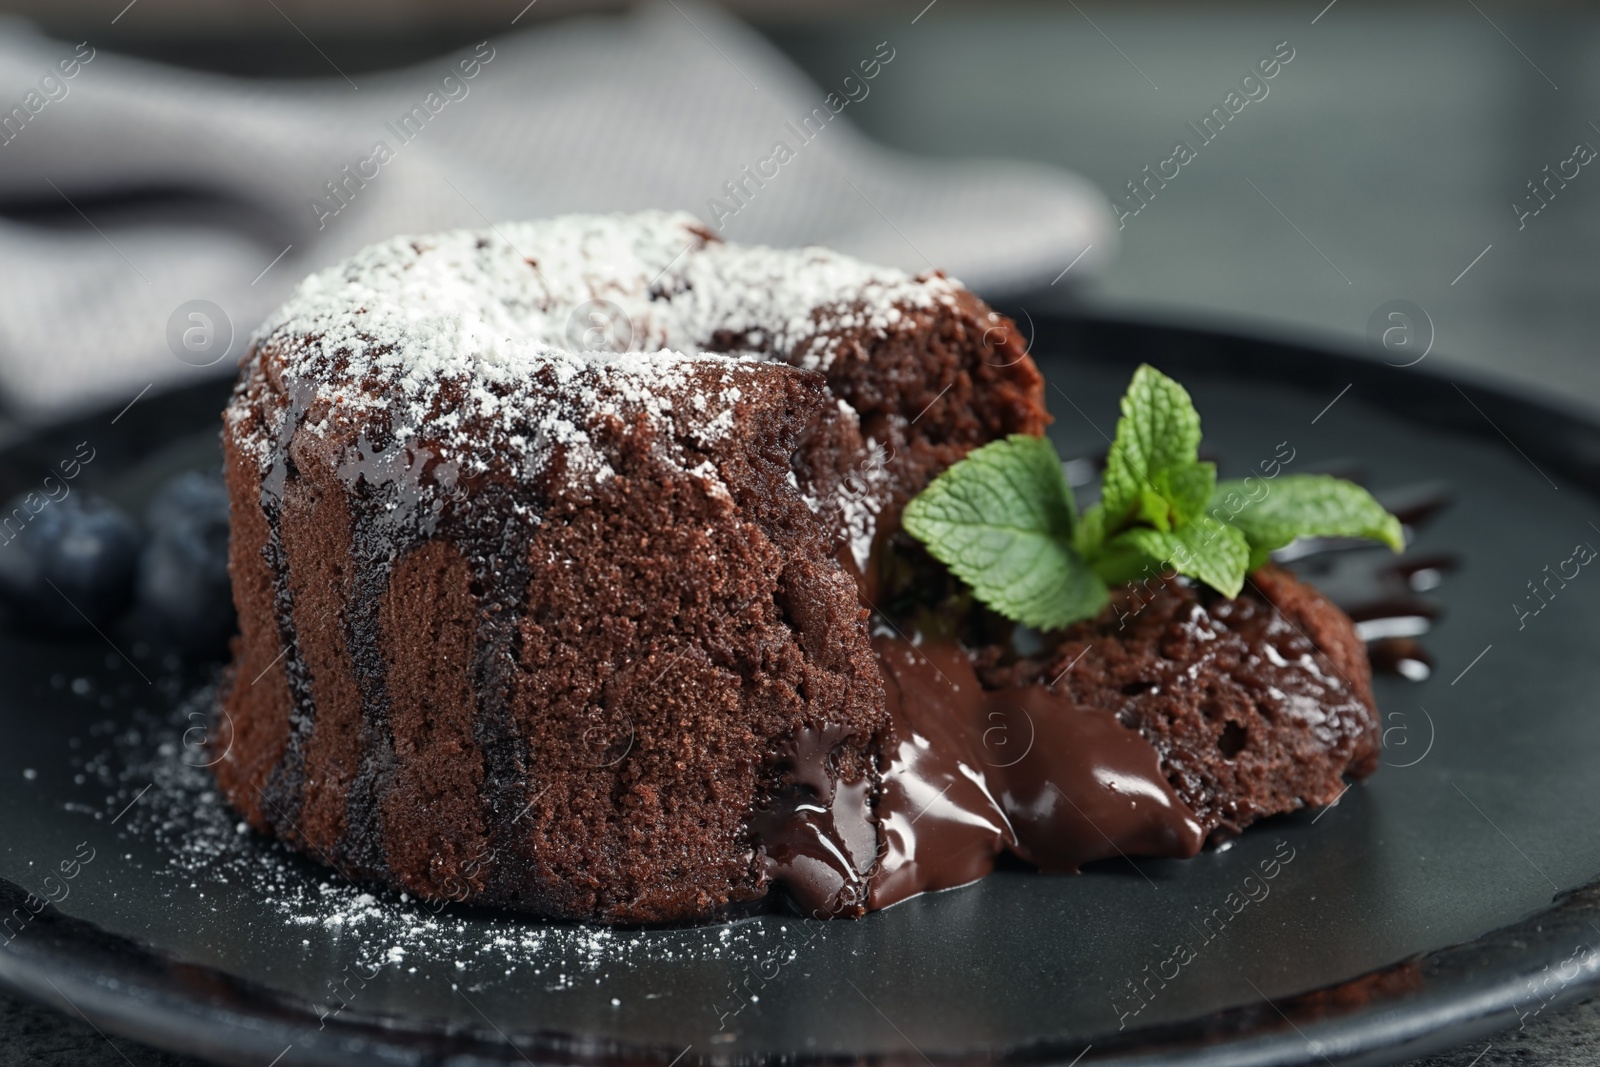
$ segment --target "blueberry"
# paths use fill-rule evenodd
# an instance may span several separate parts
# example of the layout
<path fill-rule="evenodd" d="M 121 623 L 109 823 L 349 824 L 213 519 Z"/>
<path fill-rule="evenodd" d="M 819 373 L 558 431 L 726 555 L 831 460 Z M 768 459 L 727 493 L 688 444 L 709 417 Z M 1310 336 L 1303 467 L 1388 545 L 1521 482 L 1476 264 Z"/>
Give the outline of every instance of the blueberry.
<path fill-rule="evenodd" d="M 23 628 L 35 623 L 52 630 L 76 632 L 107 625 L 130 604 L 141 539 L 135 525 L 123 512 L 101 497 L 79 491 L 54 500 L 36 491 L 13 498 L 0 518 L 0 594 L 11 606 L 16 623 Z"/>
<path fill-rule="evenodd" d="M 191 651 L 206 652 L 220 650 L 234 631 L 235 616 L 228 570 L 228 494 L 219 475 L 190 471 L 171 479 L 153 497 L 146 513 L 148 540 L 139 564 L 138 589 L 140 602 L 171 639 Z"/>
<path fill-rule="evenodd" d="M 145 515 L 146 527 L 153 533 L 170 528 L 188 518 L 198 516 L 214 519 L 219 518 L 226 525 L 229 500 L 226 487 L 220 472 L 190 470 L 170 478 L 159 487 L 148 503 Z"/>

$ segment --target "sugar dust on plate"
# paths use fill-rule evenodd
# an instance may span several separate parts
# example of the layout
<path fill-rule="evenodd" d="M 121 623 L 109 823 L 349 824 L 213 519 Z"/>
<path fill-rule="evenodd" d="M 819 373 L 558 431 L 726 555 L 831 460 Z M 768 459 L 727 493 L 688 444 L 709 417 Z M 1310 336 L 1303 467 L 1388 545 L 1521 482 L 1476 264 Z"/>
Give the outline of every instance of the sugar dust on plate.
<path fill-rule="evenodd" d="M 242 886 L 305 949 L 341 945 L 363 967 L 386 966 L 408 974 L 418 965 L 438 960 L 458 975 L 511 975 L 525 969 L 550 991 L 566 994 L 621 967 L 693 960 L 715 961 L 742 957 L 768 945 L 768 938 L 792 933 L 792 919 L 764 929 L 758 924 L 654 934 L 534 923 L 503 917 L 486 920 L 445 912 L 417 901 L 413 894 L 375 895 L 326 875 L 319 877 L 257 835 L 220 798 L 210 772 L 186 762 L 181 737 L 193 724 L 190 712 L 207 712 L 215 694 L 196 690 L 168 714 L 134 712 L 132 730 L 126 723 L 91 734 L 86 755 L 74 757 L 72 770 L 86 771 L 99 784 L 122 789 L 112 813 L 150 783 L 155 787 L 118 825 L 165 856 L 156 873 L 209 892 L 213 886 Z M 390 957 L 390 945 L 403 950 L 400 960 Z M 601 993 L 596 998 L 602 1005 L 613 999 Z"/>

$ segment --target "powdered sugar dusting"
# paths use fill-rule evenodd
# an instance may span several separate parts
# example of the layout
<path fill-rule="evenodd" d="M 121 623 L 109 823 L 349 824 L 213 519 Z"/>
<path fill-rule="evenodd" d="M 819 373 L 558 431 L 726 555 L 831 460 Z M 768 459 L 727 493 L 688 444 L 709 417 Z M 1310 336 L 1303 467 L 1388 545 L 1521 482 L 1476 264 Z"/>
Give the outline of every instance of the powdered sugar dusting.
<path fill-rule="evenodd" d="M 784 250 L 723 244 L 687 213 L 650 212 L 636 215 L 573 216 L 379 243 L 308 279 L 254 337 L 258 370 L 312 392 L 327 413 L 306 428 L 326 431 L 330 420 L 359 423 L 378 413 L 403 432 L 459 444 L 469 465 L 488 445 L 532 475 L 559 450 L 570 478 L 604 480 L 612 472 L 594 442 L 596 422 L 641 412 L 671 435 L 715 441 L 734 427 L 741 380 L 766 360 L 826 371 L 848 332 L 888 333 L 903 319 L 903 310 L 953 301 L 961 289 L 944 277 L 917 278 L 821 248 Z M 252 446 L 263 456 L 275 427 L 264 426 Z"/>

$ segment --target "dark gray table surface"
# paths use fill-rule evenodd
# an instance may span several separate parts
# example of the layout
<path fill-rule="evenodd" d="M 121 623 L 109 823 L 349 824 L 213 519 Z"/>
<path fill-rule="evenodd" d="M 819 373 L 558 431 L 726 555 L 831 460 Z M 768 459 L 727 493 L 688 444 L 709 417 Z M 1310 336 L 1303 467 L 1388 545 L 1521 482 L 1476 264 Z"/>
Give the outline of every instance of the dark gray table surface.
<path fill-rule="evenodd" d="M 942 0 L 912 23 L 918 3 L 877 6 L 846 20 L 766 23 L 769 36 L 806 68 L 823 78 L 852 64 L 864 41 L 892 40 L 898 53 L 892 70 L 850 114 L 870 135 L 909 152 L 947 157 L 1020 156 L 1068 165 L 1115 192 L 1162 160 L 1255 61 L 1286 40 L 1296 55 L 1269 88 L 1125 226 L 1119 258 L 1104 276 L 1067 293 L 1062 285 L 1022 302 L 1037 309 L 1070 300 L 1117 314 L 1231 322 L 1248 330 L 1359 345 L 1375 309 L 1395 299 L 1424 307 L 1437 335 L 1429 360 L 1492 372 L 1527 388 L 1600 410 L 1600 362 L 1591 356 L 1600 303 L 1593 298 L 1600 261 L 1591 251 L 1600 223 L 1600 176 L 1585 166 L 1538 215 L 1519 221 L 1511 205 L 1582 141 L 1600 147 L 1600 14 L 1583 8 L 1451 3 L 1395 8 L 1344 0 L 1188 8 L 1096 5 L 991 9 Z M 177 1065 L 194 1063 L 99 1034 L 82 1019 L 0 996 L 0 1067 L 26 1063 Z M 1600 1004 L 1589 1002 L 1418 1063 L 1436 1067 L 1600 1063 Z"/>

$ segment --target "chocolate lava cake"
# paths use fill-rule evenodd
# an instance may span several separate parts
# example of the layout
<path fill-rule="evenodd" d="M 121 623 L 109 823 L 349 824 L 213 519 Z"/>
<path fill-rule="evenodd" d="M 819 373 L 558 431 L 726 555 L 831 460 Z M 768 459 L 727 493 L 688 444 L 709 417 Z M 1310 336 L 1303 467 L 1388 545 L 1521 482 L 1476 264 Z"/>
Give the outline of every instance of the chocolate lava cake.
<path fill-rule="evenodd" d="M 345 874 L 423 896 L 610 922 L 702 920 L 780 889 L 814 916 L 849 915 L 983 875 L 1003 848 L 1055 870 L 1117 853 L 1184 855 L 1262 815 L 1333 800 L 1343 776 L 1373 769 L 1377 730 L 1364 651 L 1347 618 L 1308 588 L 1269 567 L 1234 601 L 1170 579 L 1127 622 L 1126 597 L 1022 657 L 1008 643 L 956 642 L 880 612 L 875 601 L 902 505 L 971 449 L 1006 435 L 1044 432 L 1043 382 L 1012 324 L 944 275 L 911 276 L 822 249 L 778 250 L 725 244 L 687 214 L 572 217 L 385 242 L 307 280 L 255 336 L 224 419 L 233 580 L 241 632 L 220 713 L 218 780 L 251 825 L 299 847 Z M 1022 712 L 1036 754 L 1015 762 L 988 758 L 986 723 Z M 1097 785 L 1096 765 L 1146 784 L 1132 801 Z"/>

